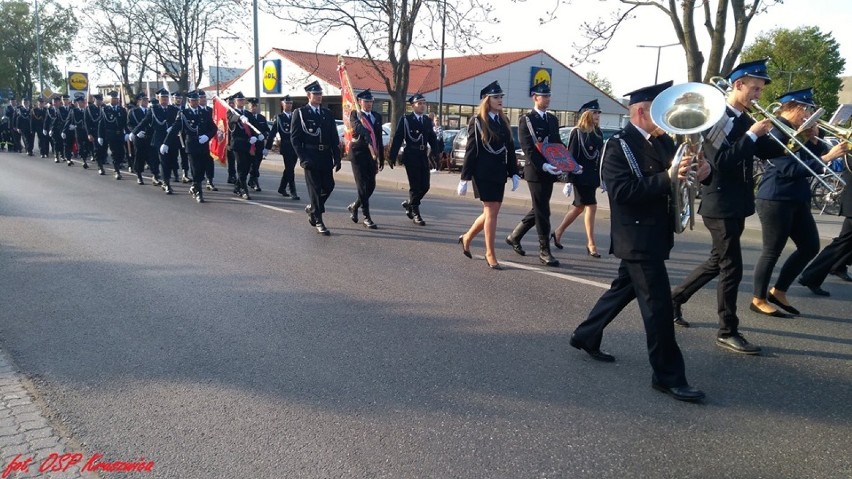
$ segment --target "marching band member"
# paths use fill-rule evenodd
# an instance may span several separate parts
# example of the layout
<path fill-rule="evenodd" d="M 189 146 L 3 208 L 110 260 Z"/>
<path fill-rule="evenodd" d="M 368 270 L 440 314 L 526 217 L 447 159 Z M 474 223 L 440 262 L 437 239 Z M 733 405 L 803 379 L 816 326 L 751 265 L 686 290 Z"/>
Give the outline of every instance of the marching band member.
<path fill-rule="evenodd" d="M 382 139 L 382 118 L 380 114 L 372 111 L 374 98 L 369 88 L 356 95 L 362 111 L 353 110 L 350 115 L 350 123 L 355 131 L 349 147 L 349 159 L 353 172 L 358 196 L 356 200 L 347 207 L 352 221 L 358 223 L 358 208 L 362 209 L 364 217 L 364 226 L 370 229 L 377 229 L 376 225 L 371 218 L 369 204 L 369 199 L 375 190 L 377 173 L 384 168 L 384 147 Z M 371 125 L 372 131 L 362 124 L 361 117 Z M 374 139 L 376 151 L 372 152 Z M 372 157 L 375 152 L 376 158 Z"/>
<path fill-rule="evenodd" d="M 652 387 L 682 401 L 700 401 L 705 395 L 701 390 L 688 386 L 683 358 L 676 341 L 672 318 L 670 286 L 665 262 L 673 245 L 674 231 L 668 205 L 672 190 L 668 170 L 675 152 L 675 144 L 668 135 L 652 136 L 658 129 L 650 114 L 651 101 L 661 92 L 671 86 L 670 82 L 642 88 L 629 93 L 630 124 L 609 139 L 601 167 L 611 206 L 611 243 L 610 253 L 621 259 L 617 277 L 590 312 L 588 318 L 576 328 L 570 340 L 570 346 L 586 351 L 594 360 L 613 362 L 616 358 L 600 349 L 604 329 L 633 299 L 637 299 L 645 326 L 648 353 L 653 372 Z M 706 164 L 698 172 L 698 180 L 703 180 L 710 171 Z M 686 167 L 681 167 L 679 175 L 685 180 Z M 686 165 L 690 159 L 684 156 L 682 165 Z"/>
<path fill-rule="evenodd" d="M 198 108 L 198 93 L 194 91 L 187 94 L 189 103 L 188 107 L 181 110 L 174 126 L 168 134 L 165 143 L 173 143 L 172 138 L 178 135 L 182 136 L 182 142 L 186 147 L 192 180 L 192 185 L 189 191 L 190 195 L 199 203 L 204 202 L 201 184 L 207 167 L 207 160 L 210 156 L 209 143 L 210 138 L 217 133 L 217 129 L 212 120 L 211 114 L 205 109 Z"/>
<path fill-rule="evenodd" d="M 103 96 L 95 93 L 92 97 L 94 102 L 87 105 L 84 111 L 86 132 L 88 141 L 92 146 L 93 156 L 98 167 L 98 175 L 106 175 L 103 166 L 105 162 L 108 147 L 103 145 L 103 139 L 98 136 L 98 130 L 102 114 L 102 108 Z M 99 137 L 102 141 L 98 141 Z"/>
<path fill-rule="evenodd" d="M 40 154 L 40 158 L 47 158 L 49 151 L 49 139 L 46 128 L 47 110 L 44 97 L 40 96 L 37 99 L 37 105 L 32 108 L 30 119 L 30 131 L 34 134 L 37 139 Z"/>
<path fill-rule="evenodd" d="M 502 269 L 496 258 L 495 245 L 497 218 L 503 199 L 507 178 L 512 178 L 512 192 L 519 186 L 520 179 L 517 173 L 517 162 L 514 143 L 508 120 L 502 106 L 504 94 L 498 82 L 494 81 L 481 90 L 480 95 L 481 101 L 476 115 L 470 121 L 468 127 L 468 137 L 458 190 L 458 194 L 462 196 L 466 195 L 468 182 L 473 181 L 474 195 L 483 203 L 483 211 L 476 219 L 467 232 L 457 238 L 465 256 L 472 258 L 469 246 L 474 237 L 484 230 L 486 254 L 485 258 L 490 268 L 497 270 Z"/>
<path fill-rule="evenodd" d="M 705 137 L 717 138 L 720 145 L 714 158 L 708 158 L 712 171 L 709 183 L 702 186 L 702 200 L 698 211 L 711 235 L 712 246 L 709 258 L 691 272 L 683 282 L 672 291 L 674 323 L 688 328 L 689 324 L 682 316 L 682 306 L 697 291 L 718 275 L 717 294 L 717 309 L 719 320 L 716 344 L 733 352 L 756 355 L 761 349 L 748 342 L 739 331 L 736 302 L 738 289 L 742 278 L 743 266 L 740 238 L 745 228 L 745 218 L 754 214 L 754 156 L 761 138 L 773 127 L 769 119 L 756 122 L 744 112 L 759 98 L 764 87 L 771 82 L 766 69 L 766 59 L 741 63 L 727 76 L 732 88 L 727 97 L 727 113 Z"/>
<path fill-rule="evenodd" d="M 559 249 L 563 249 L 561 238 L 565 231 L 579 215 L 585 212 L 584 221 L 587 240 L 587 254 L 592 257 L 597 258 L 601 257 L 597 250 L 594 237 L 594 224 L 597 206 L 595 194 L 596 190 L 600 185 L 600 155 L 603 148 L 603 135 L 599 125 L 601 111 L 597 100 L 592 100 L 582 105 L 579 110 L 580 118 L 576 127 L 570 132 L 568 149 L 572 156 L 583 168 L 581 173 L 569 173 L 568 180 L 572 187 L 575 196 L 572 207 L 567 213 L 551 235 L 554 245 Z"/>
<path fill-rule="evenodd" d="M 142 174 L 146 164 L 151 164 L 150 157 L 152 156 L 151 145 L 151 131 L 150 126 L 140 135 L 135 135 L 131 134 L 131 139 L 135 153 L 134 158 L 133 170 L 137 177 L 137 185 L 144 185 Z M 147 115 L 149 107 L 148 98 L 144 92 L 140 92 L 135 97 L 137 103 L 137 107 L 128 112 L 128 127 L 132 133 Z M 152 166 L 152 172 L 154 171 Z"/>
<path fill-rule="evenodd" d="M 103 158 L 105 161 L 106 149 L 109 148 L 113 163 L 115 179 L 120 181 L 121 177 L 120 170 L 121 166 L 124 162 L 125 150 L 125 139 L 127 124 L 127 113 L 123 106 L 119 105 L 119 94 L 115 91 L 111 91 L 107 94 L 110 98 L 110 104 L 102 106 L 97 131 L 97 140 L 98 144 L 103 150 Z"/>
<path fill-rule="evenodd" d="M 821 157 L 821 162 L 801 150 L 797 152 L 798 160 L 787 153 L 778 145 L 773 145 L 773 154 L 758 157 L 769 159 L 757 192 L 756 209 L 762 226 L 763 250 L 754 268 L 754 286 L 751 310 L 763 315 L 788 317 L 772 306 L 776 306 L 793 315 L 800 314 L 799 310 L 791 305 L 787 299 L 786 293 L 792 283 L 819 251 L 819 235 L 811 210 L 810 172 L 800 162 L 808 165 L 814 172 L 821 173 L 826 163 L 845 154 L 848 148 L 845 141 L 824 152 L 822 144 L 816 144 L 814 153 L 817 157 Z M 794 130 L 798 129 L 816 109 L 811 87 L 786 93 L 777 99 L 782 104 L 777 113 L 778 120 Z M 793 240 L 797 248 L 785 262 L 773 287 L 769 289 L 772 272 L 789 238 Z M 776 127 L 770 133 L 783 142 L 787 141 L 787 135 Z"/>
<path fill-rule="evenodd" d="M 425 115 L 426 105 L 426 99 L 422 94 L 416 93 L 407 99 L 412 108 L 412 112 L 401 117 L 394 134 L 389 153 L 389 161 L 391 165 L 395 164 L 404 140 L 405 148 L 402 155 L 402 159 L 409 182 L 409 199 L 402 202 L 402 206 L 408 218 L 418 225 L 422 226 L 426 224 L 420 213 L 420 207 L 421 201 L 430 188 L 430 161 L 436 162 L 441 152 L 432 121 Z"/>
<path fill-rule="evenodd" d="M 531 197 L 532 208 L 520 221 L 506 240 L 516 253 L 522 256 L 526 254 L 520 242 L 524 235 L 533 227 L 537 229 L 539 244 L 539 258 L 542 264 L 549 266 L 559 266 L 559 261 L 552 256 L 549 245 L 550 239 L 550 202 L 554 183 L 561 172 L 547 161 L 537 147 L 546 139 L 551 143 L 562 143 L 559 133 L 558 119 L 554 115 L 547 112 L 551 97 L 551 91 L 548 84 L 542 80 L 529 90 L 534 103 L 533 109 L 521 117 L 518 128 L 520 146 L 527 159 L 524 169 L 524 178 L 527 182 Z"/>
<path fill-rule="evenodd" d="M 291 135 L 293 102 L 290 95 L 286 95 L 281 101 L 282 111 L 275 119 L 275 125 L 267 140 L 266 149 L 272 149 L 276 135 L 280 138 L 279 145 L 279 150 L 282 156 L 284 167 L 281 180 L 278 189 L 279 194 L 286 198 L 290 198 L 297 201 L 300 199 L 296 192 L 295 179 L 295 166 L 298 158 L 291 142 Z"/>
<path fill-rule="evenodd" d="M 151 147 L 155 150 L 151 156 L 149 165 L 154 176 L 154 186 L 161 186 L 165 194 L 172 194 L 173 190 L 170 183 L 172 171 L 177 169 L 176 150 L 176 138 L 167 141 L 168 135 L 173 127 L 179 111 L 175 106 L 169 104 L 170 93 L 164 88 L 157 92 L 158 102 L 149 109 L 145 117 L 133 130 L 131 134 L 131 139 L 147 137 L 150 133 Z"/>
<path fill-rule="evenodd" d="M 69 161 L 69 165 L 74 165 L 70 159 L 74 144 L 76 143 L 79 157 L 82 162 L 83 169 L 89 169 L 88 160 L 93 151 L 93 147 L 88 138 L 86 123 L 86 111 L 84 108 L 86 101 L 85 96 L 81 93 L 74 96 L 74 105 L 70 110 L 63 132 L 63 137 L 66 141 L 65 146 Z"/>
<path fill-rule="evenodd" d="M 241 91 L 232 96 L 235 101 L 235 109 L 228 113 L 230 137 L 230 147 L 234 154 L 236 165 L 237 178 L 235 183 L 234 194 L 246 199 L 251 199 L 248 191 L 247 178 L 251 168 L 253 152 L 256 148 L 257 138 L 250 126 L 251 122 L 248 116 L 249 112 L 244 109 L 246 99 Z"/>
<path fill-rule="evenodd" d="M 218 191 L 218 188 L 214 185 L 213 181 L 215 173 L 215 163 L 213 158 L 211 155 L 206 162 L 205 172 L 206 182 L 206 189 L 210 191 Z M 210 115 L 212 121 L 212 108 L 207 105 L 207 99 L 206 92 L 202 89 L 195 90 L 198 93 L 199 109 L 207 111 L 208 115 Z"/>
<path fill-rule="evenodd" d="M 335 184 L 332 169 L 339 172 L 341 164 L 340 142 L 333 116 L 330 110 L 322 107 L 322 87 L 315 81 L 305 87 L 308 99 L 308 104 L 296 110 L 293 115 L 291 134 L 291 141 L 304 170 L 307 189 L 311 203 L 306 206 L 305 211 L 308 215 L 310 224 L 316 227 L 318 233 L 327 236 L 331 233 L 324 224 L 322 215 L 325 211 L 325 202 L 333 191 Z"/>
<path fill-rule="evenodd" d="M 259 101 L 258 98 L 250 98 L 248 101 L 250 105 L 249 114 L 250 121 L 260 132 L 257 136 L 257 141 L 261 143 L 255 149 L 249 174 L 248 186 L 257 192 L 261 192 L 262 190 L 259 184 L 259 169 L 263 160 L 268 153 L 268 149 L 264 146 L 266 137 L 269 133 L 269 126 L 267 120 L 264 115 L 259 112 L 258 105 Z"/>
<path fill-rule="evenodd" d="M 33 156 L 34 140 L 34 135 L 31 126 L 31 104 L 30 99 L 26 97 L 22 99 L 22 105 L 18 107 L 15 117 L 16 127 L 20 133 L 20 137 L 24 140 L 24 145 L 27 156 Z"/>

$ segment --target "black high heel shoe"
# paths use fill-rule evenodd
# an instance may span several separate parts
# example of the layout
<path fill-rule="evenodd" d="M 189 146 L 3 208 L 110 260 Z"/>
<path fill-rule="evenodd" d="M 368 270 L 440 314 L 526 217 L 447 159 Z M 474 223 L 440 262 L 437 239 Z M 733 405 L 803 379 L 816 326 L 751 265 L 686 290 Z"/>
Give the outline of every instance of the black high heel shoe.
<path fill-rule="evenodd" d="M 460 235 L 457 242 L 463 246 L 463 254 L 470 259 L 472 259 L 472 255 L 470 251 L 466 249 L 464 249 L 463 240 L 464 235 Z"/>
<path fill-rule="evenodd" d="M 601 258 L 601 256 L 598 252 L 592 253 L 590 249 L 591 248 L 586 247 L 588 255 L 595 258 Z"/>
<path fill-rule="evenodd" d="M 557 241 L 555 233 L 552 232 L 551 235 L 551 240 L 553 241 L 554 245 L 557 249 L 563 249 L 563 245 L 559 242 Z"/>

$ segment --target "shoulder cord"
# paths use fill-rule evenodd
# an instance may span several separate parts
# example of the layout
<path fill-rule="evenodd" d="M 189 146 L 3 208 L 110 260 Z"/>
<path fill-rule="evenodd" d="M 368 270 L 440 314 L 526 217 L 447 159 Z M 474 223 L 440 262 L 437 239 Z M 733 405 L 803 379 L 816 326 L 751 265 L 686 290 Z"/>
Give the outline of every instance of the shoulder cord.
<path fill-rule="evenodd" d="M 300 114 L 300 120 L 303 131 L 309 136 L 318 137 L 320 136 L 322 131 L 320 126 L 317 128 L 316 132 L 312 133 L 309 131 L 305 123 L 303 114 Z"/>
<path fill-rule="evenodd" d="M 157 115 L 156 110 L 156 109 L 152 107 L 151 109 L 152 113 L 152 117 L 155 124 L 161 126 L 166 124 L 167 118 L 168 117 L 163 117 L 165 118 L 161 121 Z M 164 107 L 160 106 L 160 107 L 163 111 L 167 110 Z"/>
<path fill-rule="evenodd" d="M 93 117 L 92 113 L 91 112 L 91 108 L 87 107 L 84 111 L 84 116 L 86 113 L 89 117 L 91 119 L 94 121 L 99 121 L 101 115 L 99 115 L 97 119 Z M 97 110 L 100 111 L 100 109 Z"/>
<path fill-rule="evenodd" d="M 186 116 L 182 110 L 180 114 L 181 115 L 182 121 L 184 128 L 184 130 L 187 130 L 192 133 L 197 134 L 198 132 L 199 127 L 193 127 L 186 117 Z"/>
<path fill-rule="evenodd" d="M 494 155 L 504 154 L 507 150 L 505 143 L 503 145 L 499 150 L 494 150 L 489 144 L 485 144 L 485 142 L 481 141 L 485 150 Z M 475 133 L 478 133 L 481 137 L 482 133 L 481 130 L 481 126 L 478 118 L 475 118 Z"/>
<path fill-rule="evenodd" d="M 416 138 L 411 136 L 410 131 L 409 124 L 406 116 L 403 116 L 403 121 L 405 126 L 406 142 L 420 143 L 423 144 L 423 133 L 421 132 Z"/>
<path fill-rule="evenodd" d="M 623 150 L 627 158 L 628 163 L 635 176 L 638 178 L 643 178 L 642 173 L 638 166 L 636 159 L 632 151 L 624 140 L 620 139 L 620 143 Z"/>
<path fill-rule="evenodd" d="M 586 159 L 593 160 L 597 158 L 600 152 L 599 150 L 595 150 L 594 154 L 590 156 L 587 152 L 585 146 L 584 133 L 578 129 L 578 140 L 580 144 L 580 148 L 583 152 L 583 154 Z"/>

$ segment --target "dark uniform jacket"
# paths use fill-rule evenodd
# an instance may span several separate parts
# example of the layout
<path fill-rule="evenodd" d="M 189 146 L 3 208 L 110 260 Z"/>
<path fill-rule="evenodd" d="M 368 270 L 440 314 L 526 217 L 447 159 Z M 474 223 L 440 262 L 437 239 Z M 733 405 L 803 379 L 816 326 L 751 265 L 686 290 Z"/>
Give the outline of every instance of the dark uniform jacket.
<path fill-rule="evenodd" d="M 711 218 L 744 218 L 754 214 L 754 157 L 757 153 L 757 145 L 765 141 L 764 137 L 755 142 L 746 133 L 755 122 L 745 113 L 738 114 L 729 106 L 726 111 L 726 130 L 729 129 L 724 142 L 717 152 L 714 158 L 706 158 L 711 167 L 711 175 L 701 187 L 702 197 L 698 212 L 703 216 Z"/>
<path fill-rule="evenodd" d="M 23 106 L 18 106 L 15 116 L 15 127 L 22 131 L 31 131 L 30 127 L 31 115 L 31 111 Z"/>
<path fill-rule="evenodd" d="M 852 218 L 852 186 L 850 186 L 850 182 L 852 182 L 852 172 L 850 172 L 849 167 L 852 166 L 852 162 L 848 163 L 844 161 L 845 169 L 842 175 L 842 177 L 848 186 L 843 189 L 840 199 L 840 210 L 839 215 L 848 218 Z"/>
<path fill-rule="evenodd" d="M 78 138 L 84 138 L 86 135 L 85 110 L 75 105 L 70 108 L 63 131 L 66 132 L 66 136 L 71 133 L 78 135 Z"/>
<path fill-rule="evenodd" d="M 526 158 L 526 163 L 524 167 L 524 179 L 529 182 L 555 182 L 557 177 L 543 170 L 543 166 L 546 160 L 536 147 L 536 143 L 542 143 L 546 138 L 549 143 L 556 143 L 563 144 L 559 134 L 558 119 L 553 115 L 546 112 L 546 120 L 537 112 L 533 110 L 519 118 L 518 132 L 520 147 L 523 151 Z M 531 138 L 530 129 L 527 122 L 530 123 L 535 134 L 535 138 Z"/>
<path fill-rule="evenodd" d="M 802 164 L 790 155 L 786 154 L 778 144 L 767 145 L 764 152 L 758 152 L 757 157 L 769 159 L 766 164 L 756 197 L 763 200 L 784 201 L 809 202 L 811 198 L 811 190 L 810 179 L 812 175 Z M 801 149 L 794 154 L 817 173 L 821 175 L 826 165 Z M 776 127 L 769 133 L 779 139 L 786 144 L 789 137 Z M 821 143 L 811 147 L 811 151 L 819 156 L 825 153 L 824 147 Z M 786 119 L 778 116 L 778 120 L 793 128 Z"/>
<path fill-rule="evenodd" d="M 97 142 L 98 134 L 98 129 L 102 113 L 101 107 L 99 107 L 94 104 L 90 104 L 84 109 L 85 125 L 87 134 L 92 136 L 95 142 Z"/>
<path fill-rule="evenodd" d="M 127 111 L 121 105 L 103 105 L 101 110 L 102 114 L 98 123 L 98 130 L 97 138 L 102 138 L 106 141 L 117 136 L 121 136 L 123 141 L 127 126 Z"/>
<path fill-rule="evenodd" d="M 45 128 L 46 108 L 34 107 L 31 112 L 30 119 L 30 130 L 39 134 L 41 134 Z"/>
<path fill-rule="evenodd" d="M 629 123 L 625 128 L 609 139 L 602 162 L 602 174 L 609 198 L 611 211 L 611 242 L 610 253 L 624 260 L 666 260 L 673 245 L 674 230 L 673 218 L 669 211 L 669 201 L 671 193 L 671 183 L 668 173 L 676 148 L 673 140 L 665 134 L 655 139 L 655 146 L 648 142 L 633 124 Z M 637 176 L 632 170 L 620 140 L 624 140 L 635 158 L 641 177 Z"/>
<path fill-rule="evenodd" d="M 461 179 L 467 181 L 474 179 L 485 182 L 505 183 L 506 178 L 517 174 L 517 161 L 514 142 L 512 135 L 507 125 L 502 122 L 498 125 L 492 119 L 491 130 L 496 133 L 490 140 L 487 148 L 483 141 L 481 130 L 477 125 L 480 117 L 474 116 L 468 124 L 468 139 L 461 174 Z M 493 153 L 488 149 L 500 153 Z"/>
<path fill-rule="evenodd" d="M 295 110 L 293 115 L 291 131 L 291 142 L 299 158 L 301 166 L 306 169 L 330 169 L 339 166 L 341 161 L 340 142 L 335 122 L 329 109 L 321 108 L 319 114 L 315 113 L 309 104 Z"/>
<path fill-rule="evenodd" d="M 350 115 L 350 121 L 353 128 L 353 137 L 350 146 L 350 161 L 355 158 L 363 158 L 372 161 L 372 156 L 370 152 L 370 147 L 372 144 L 369 131 L 362 123 L 359 119 L 359 115 L 357 111 L 352 111 Z M 383 167 L 385 162 L 384 149 L 382 134 L 382 118 L 380 114 L 376 112 L 369 112 L 372 118 L 371 125 L 375 136 L 377 149 L 376 153 L 379 165 Z"/>
<path fill-rule="evenodd" d="M 46 116 L 44 128 L 47 130 L 50 135 L 55 135 L 57 136 L 63 132 L 68 114 L 68 108 L 61 104 L 57 109 L 52 106 L 48 107 L 46 111 Z"/>
<path fill-rule="evenodd" d="M 228 117 L 230 135 L 229 136 L 229 148 L 234 151 L 250 152 L 251 147 L 250 139 L 257 134 L 251 128 L 241 122 L 240 117 L 242 115 L 248 119 L 249 123 L 257 127 L 255 117 L 246 109 L 241 110 L 234 108 L 237 114 L 229 110 Z M 263 144 L 255 146 L 262 149 Z"/>
<path fill-rule="evenodd" d="M 166 143 L 173 143 L 175 137 L 181 135 L 188 154 L 193 155 L 200 155 L 209 154 L 209 139 L 214 137 L 218 131 L 217 127 L 213 122 L 211 113 L 205 109 L 200 108 L 194 109 L 188 107 L 180 111 L 176 123 L 167 136 Z M 207 140 L 202 145 L 199 141 L 200 136 L 207 136 Z"/>
<path fill-rule="evenodd" d="M 431 156 L 436 160 L 442 151 L 435 133 L 431 119 L 425 115 L 421 116 L 422 122 L 417 120 L 416 116 L 413 112 L 402 116 L 397 126 L 390 148 L 389 159 L 392 164 L 396 162 L 403 140 L 406 142 L 402 160 L 403 165 L 409 160 L 426 160 L 427 150 L 431 147 Z"/>
<path fill-rule="evenodd" d="M 265 146 L 265 142 L 269 136 L 270 128 L 269 124 L 265 116 L 261 112 L 253 113 L 249 111 L 246 115 L 249 119 L 251 124 L 253 124 L 261 133 L 264 137 L 264 140 L 256 142 L 256 156 L 262 156 Z M 258 134 L 253 132 L 254 136 Z"/>
<path fill-rule="evenodd" d="M 148 123 L 138 131 L 145 131 L 145 137 L 143 138 L 138 137 L 137 131 L 137 127 L 142 124 L 152 107 L 150 106 L 144 109 L 141 107 L 134 108 L 128 112 L 127 126 L 130 131 L 134 132 L 134 142 L 137 144 L 151 145 L 153 133 L 152 124 Z"/>
<path fill-rule="evenodd" d="M 291 140 L 291 123 L 294 112 L 290 112 L 289 116 L 283 112 L 278 114 L 274 122 L 274 126 L 271 130 L 266 141 L 266 149 L 272 149 L 276 135 L 280 136 L 279 150 L 283 156 L 295 156 L 295 151 L 293 148 Z"/>
<path fill-rule="evenodd" d="M 151 145 L 156 148 L 166 143 L 167 136 L 176 121 L 179 109 L 173 105 L 168 105 L 164 107 L 159 104 L 154 104 L 149 109 L 143 120 L 133 129 L 133 133 L 137 136 L 140 131 L 145 130 L 146 136 L 150 136 Z M 152 129 L 154 134 L 149 134 Z M 170 147 L 174 144 L 173 142 Z"/>
<path fill-rule="evenodd" d="M 579 128 L 574 128 L 569 135 L 569 141 L 568 148 L 570 153 L 577 163 L 583 167 L 583 172 L 579 174 L 568 174 L 568 180 L 572 183 L 581 186 L 599 187 L 600 183 L 600 161 L 603 148 L 603 141 L 602 132 L 597 127 L 594 131 L 587 133 L 581 132 Z"/>

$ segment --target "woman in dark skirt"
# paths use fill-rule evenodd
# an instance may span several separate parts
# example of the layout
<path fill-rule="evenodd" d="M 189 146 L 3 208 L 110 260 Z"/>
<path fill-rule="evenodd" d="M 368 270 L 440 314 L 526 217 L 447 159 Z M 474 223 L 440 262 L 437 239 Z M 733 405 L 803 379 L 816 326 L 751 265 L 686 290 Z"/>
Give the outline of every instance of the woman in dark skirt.
<path fill-rule="evenodd" d="M 583 168 L 582 173 L 569 175 L 569 180 L 573 185 L 573 190 L 575 197 L 573 204 L 559 225 L 550 236 L 558 250 L 562 249 L 561 238 L 566 229 L 570 226 L 577 217 L 585 211 L 584 221 L 587 238 L 587 252 L 591 257 L 600 258 L 594 238 L 594 226 L 597 204 L 595 192 L 600 185 L 600 178 L 599 165 L 604 142 L 602 132 L 599 126 L 600 118 L 600 108 L 597 100 L 593 100 L 580 107 L 581 115 L 576 128 L 571 131 L 568 144 L 568 149 L 573 157 Z"/>
<path fill-rule="evenodd" d="M 517 162 L 513 140 L 508 119 L 502 110 L 503 92 L 496 80 L 480 91 L 481 101 L 477 114 L 468 124 L 468 138 L 458 191 L 459 195 L 465 195 L 467 190 L 467 182 L 473 180 L 474 196 L 483 202 L 483 213 L 478 216 L 467 232 L 459 237 L 458 241 L 462 245 L 465 256 L 472 258 L 469 248 L 470 242 L 481 231 L 485 230 L 486 261 L 491 269 L 502 269 L 497 261 L 495 253 L 495 242 L 497 218 L 503 198 L 507 178 L 512 177 L 512 191 L 518 188 L 520 179 L 517 173 Z"/>

